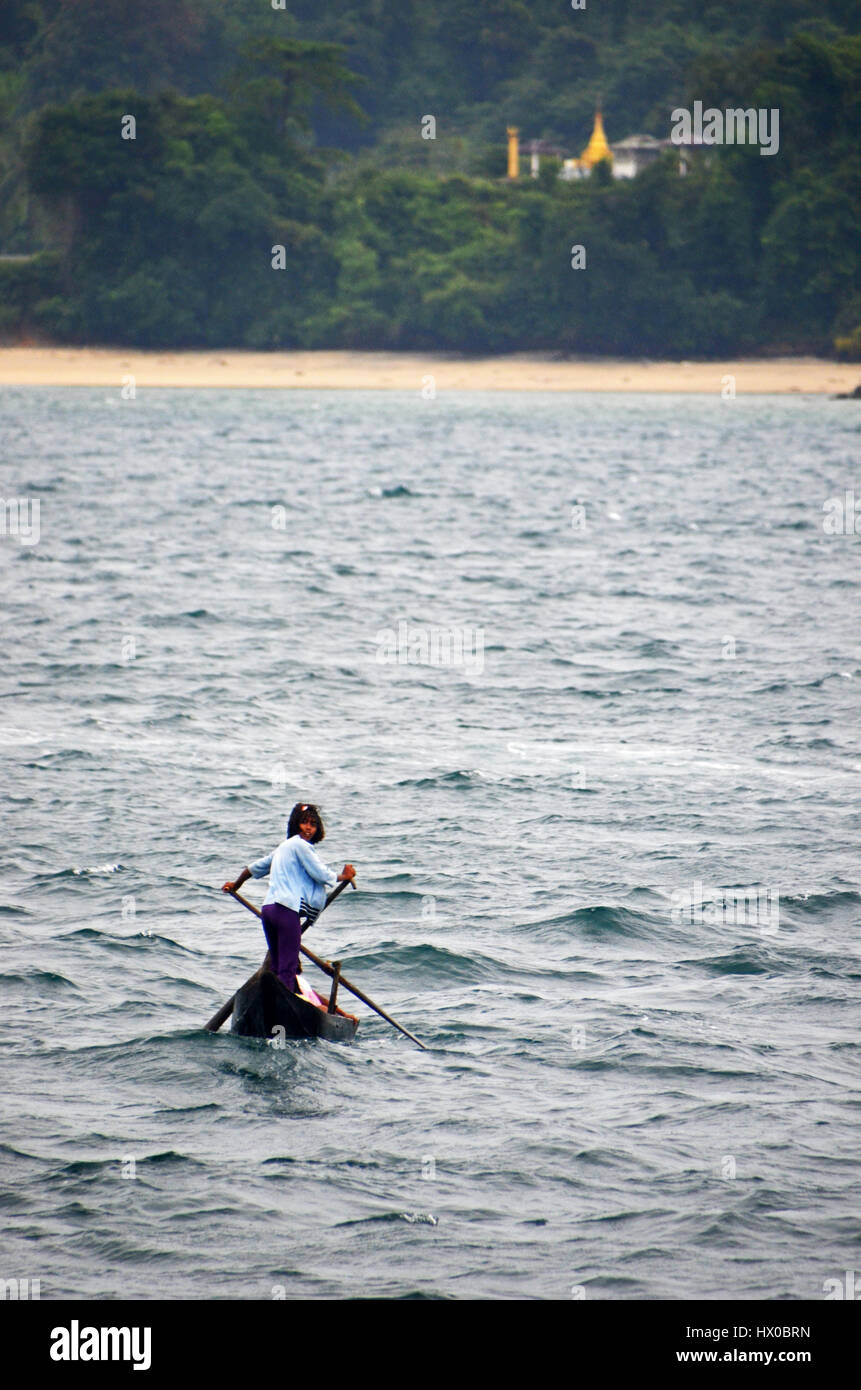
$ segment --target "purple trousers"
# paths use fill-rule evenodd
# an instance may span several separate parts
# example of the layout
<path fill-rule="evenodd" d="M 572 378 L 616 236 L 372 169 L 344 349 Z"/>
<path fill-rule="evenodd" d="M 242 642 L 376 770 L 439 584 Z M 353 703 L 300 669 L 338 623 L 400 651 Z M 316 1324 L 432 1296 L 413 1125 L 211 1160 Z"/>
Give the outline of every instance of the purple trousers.
<path fill-rule="evenodd" d="M 272 971 L 290 991 L 295 991 L 301 936 L 300 919 L 298 913 L 279 903 L 271 903 L 263 906 L 262 917 L 263 927 L 272 960 Z"/>

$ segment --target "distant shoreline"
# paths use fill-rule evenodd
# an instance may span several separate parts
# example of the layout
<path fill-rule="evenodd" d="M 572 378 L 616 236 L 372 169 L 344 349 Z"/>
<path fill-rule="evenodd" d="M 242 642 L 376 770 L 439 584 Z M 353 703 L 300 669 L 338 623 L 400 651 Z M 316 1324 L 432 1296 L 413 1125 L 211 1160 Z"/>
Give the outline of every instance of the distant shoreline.
<path fill-rule="evenodd" d="M 852 391 L 861 380 L 861 364 L 806 357 L 742 360 L 722 362 L 680 362 L 607 359 L 554 360 L 533 355 L 465 359 L 436 354 L 335 351 L 264 352 L 224 351 L 159 351 L 50 347 L 0 347 L 0 385 L 85 386 L 122 389 L 133 376 L 136 391 L 148 388 L 225 388 L 400 390 L 430 395 L 450 391 L 630 392 L 728 394 L 830 394 Z"/>

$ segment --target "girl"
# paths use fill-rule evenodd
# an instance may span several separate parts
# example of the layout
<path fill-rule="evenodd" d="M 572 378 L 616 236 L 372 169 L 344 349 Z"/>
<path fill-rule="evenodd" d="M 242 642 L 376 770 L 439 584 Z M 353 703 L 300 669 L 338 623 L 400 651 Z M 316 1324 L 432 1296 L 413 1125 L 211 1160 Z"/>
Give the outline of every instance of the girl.
<path fill-rule="evenodd" d="M 262 910 L 263 928 L 271 956 L 273 972 L 291 992 L 295 992 L 302 930 L 300 912 L 306 917 L 309 926 L 326 902 L 326 887 L 335 884 L 336 878 L 312 847 L 324 838 L 325 831 L 317 808 L 312 804 L 297 803 L 292 809 L 287 826 L 286 839 L 269 855 L 244 868 L 235 881 L 223 884 L 223 892 L 236 892 L 250 877 L 259 878 L 269 874 L 269 887 Z M 356 875 L 352 864 L 346 864 L 336 881 L 352 880 Z"/>

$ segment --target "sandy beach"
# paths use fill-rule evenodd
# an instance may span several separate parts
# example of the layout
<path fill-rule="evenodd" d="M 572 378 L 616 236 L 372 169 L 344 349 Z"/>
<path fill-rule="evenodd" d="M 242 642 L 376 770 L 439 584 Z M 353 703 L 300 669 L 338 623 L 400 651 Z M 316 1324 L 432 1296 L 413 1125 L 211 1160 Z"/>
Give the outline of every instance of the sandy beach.
<path fill-rule="evenodd" d="M 689 393 L 784 394 L 828 394 L 850 391 L 861 381 L 861 364 L 848 364 L 815 358 L 754 359 L 731 362 L 681 362 L 598 359 L 560 361 L 519 355 L 471 360 L 435 355 L 363 352 L 126 351 L 109 349 L 45 347 L 0 347 L 0 385 L 35 385 L 123 387 L 132 376 L 136 390 L 151 387 L 200 388 L 332 389 L 433 391 L 532 391 Z"/>

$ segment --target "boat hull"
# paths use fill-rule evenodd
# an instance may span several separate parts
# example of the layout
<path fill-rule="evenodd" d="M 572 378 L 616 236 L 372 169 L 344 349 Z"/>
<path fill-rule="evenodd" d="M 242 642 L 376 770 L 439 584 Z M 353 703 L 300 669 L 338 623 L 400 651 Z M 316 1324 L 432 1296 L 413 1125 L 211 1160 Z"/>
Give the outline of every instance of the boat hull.
<path fill-rule="evenodd" d="M 353 1040 L 358 1027 L 358 1020 L 338 1010 L 331 1014 L 289 991 L 271 972 L 265 971 L 242 986 L 235 997 L 230 1030 L 242 1036 L 265 1038 L 321 1038 L 331 1041 L 347 1042 Z"/>

